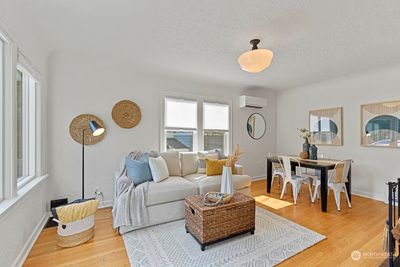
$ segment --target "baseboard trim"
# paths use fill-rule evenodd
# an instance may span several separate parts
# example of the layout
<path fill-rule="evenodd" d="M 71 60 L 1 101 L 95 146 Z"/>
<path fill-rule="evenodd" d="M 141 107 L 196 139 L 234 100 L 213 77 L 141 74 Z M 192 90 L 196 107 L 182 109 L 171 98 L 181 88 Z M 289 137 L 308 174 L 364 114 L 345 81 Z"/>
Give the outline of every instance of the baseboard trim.
<path fill-rule="evenodd" d="M 99 209 L 112 207 L 113 205 L 113 200 L 107 200 L 105 201 L 101 201 L 100 200 Z"/>
<path fill-rule="evenodd" d="M 375 200 L 384 202 L 384 198 L 383 196 L 379 194 L 375 194 L 361 191 L 352 189 L 352 194 L 355 195 Z"/>
<path fill-rule="evenodd" d="M 266 178 L 266 176 L 264 175 L 260 175 L 258 176 L 252 176 L 251 179 L 252 181 L 261 180 L 265 180 Z"/>
<path fill-rule="evenodd" d="M 24 263 L 32 248 L 34 244 L 38 238 L 41 232 L 47 221 L 48 217 L 48 213 L 46 212 L 45 212 L 42 217 L 40 221 L 30 236 L 28 240 L 25 244 L 23 248 L 14 262 L 12 266 L 16 266 L 21 267 Z"/>

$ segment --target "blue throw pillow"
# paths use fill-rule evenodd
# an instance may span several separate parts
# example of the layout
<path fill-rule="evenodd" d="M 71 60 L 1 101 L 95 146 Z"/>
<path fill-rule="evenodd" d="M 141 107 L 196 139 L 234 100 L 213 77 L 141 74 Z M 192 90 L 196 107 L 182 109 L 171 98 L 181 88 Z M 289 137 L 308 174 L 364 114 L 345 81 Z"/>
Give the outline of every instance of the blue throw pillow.
<path fill-rule="evenodd" d="M 147 181 L 151 181 L 152 179 L 151 171 L 148 163 L 144 160 L 139 161 L 137 160 L 133 160 L 126 158 L 125 164 L 127 169 L 127 175 L 132 179 L 134 184 L 138 185 Z"/>
<path fill-rule="evenodd" d="M 140 161 L 144 162 L 149 163 L 149 157 L 150 157 L 149 153 L 146 152 L 146 153 L 141 154 L 140 159 Z"/>

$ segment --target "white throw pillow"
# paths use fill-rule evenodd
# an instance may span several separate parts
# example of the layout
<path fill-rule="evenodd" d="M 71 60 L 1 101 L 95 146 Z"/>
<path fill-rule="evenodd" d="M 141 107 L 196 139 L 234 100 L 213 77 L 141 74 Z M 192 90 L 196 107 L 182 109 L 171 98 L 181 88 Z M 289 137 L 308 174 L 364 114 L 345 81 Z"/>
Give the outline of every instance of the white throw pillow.
<path fill-rule="evenodd" d="M 169 177 L 169 174 L 167 165 L 164 159 L 160 156 L 156 158 L 149 157 L 149 164 L 153 179 L 156 183 L 160 182 L 165 179 Z"/>
<path fill-rule="evenodd" d="M 191 174 L 196 173 L 198 168 L 198 154 L 195 152 L 181 152 L 180 155 L 181 162 L 182 176 L 185 176 Z"/>
<path fill-rule="evenodd" d="M 168 168 L 169 174 L 171 176 L 181 176 L 181 164 L 179 156 L 179 152 L 175 151 L 167 151 L 169 152 L 164 152 L 160 153 L 160 155 L 165 161 Z"/>

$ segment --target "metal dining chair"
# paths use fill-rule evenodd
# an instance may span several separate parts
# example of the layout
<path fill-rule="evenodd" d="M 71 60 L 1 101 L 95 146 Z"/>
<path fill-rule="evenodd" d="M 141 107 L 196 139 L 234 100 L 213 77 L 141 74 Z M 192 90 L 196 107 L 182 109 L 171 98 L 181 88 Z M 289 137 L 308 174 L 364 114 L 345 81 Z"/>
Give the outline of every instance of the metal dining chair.
<path fill-rule="evenodd" d="M 273 185 L 275 176 L 276 177 L 278 177 L 278 188 L 280 188 L 281 180 L 283 180 L 284 176 L 284 170 L 282 165 L 280 162 L 278 163 L 273 162 L 272 165 L 272 173 L 271 188 Z M 269 152 L 268 155 L 268 157 L 279 157 L 280 154 L 276 152 Z"/>
<path fill-rule="evenodd" d="M 328 194 L 330 189 L 333 191 L 336 204 L 339 212 L 340 208 L 341 200 L 340 198 L 342 190 L 343 192 L 344 190 L 349 209 L 352 207 L 348 195 L 346 184 L 348 181 L 348 175 L 352 161 L 353 160 L 344 160 L 336 163 L 333 170 L 330 174 L 328 180 Z M 319 190 L 318 190 L 321 185 L 321 180 L 316 178 L 316 184 L 312 198 L 312 202 L 314 203 L 316 198 L 319 197 Z"/>
<path fill-rule="evenodd" d="M 308 181 L 308 184 L 310 196 L 310 197 L 312 201 L 312 182 L 313 182 L 312 178 L 303 176 L 301 171 L 299 175 L 293 174 L 292 175 L 291 166 L 291 160 L 296 162 L 296 165 L 301 169 L 300 161 L 294 158 L 293 158 L 286 156 L 280 156 L 278 157 L 284 170 L 283 186 L 282 191 L 280 198 L 281 200 L 286 191 L 286 187 L 289 182 L 292 186 L 293 196 L 295 206 L 297 203 L 297 199 L 303 182 Z"/>

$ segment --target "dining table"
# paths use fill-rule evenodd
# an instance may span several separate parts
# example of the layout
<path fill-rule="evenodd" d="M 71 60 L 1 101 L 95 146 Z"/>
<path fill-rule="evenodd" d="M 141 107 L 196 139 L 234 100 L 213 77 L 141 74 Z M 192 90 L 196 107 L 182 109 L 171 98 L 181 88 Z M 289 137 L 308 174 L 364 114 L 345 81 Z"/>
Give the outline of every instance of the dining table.
<path fill-rule="evenodd" d="M 291 157 L 291 170 L 296 173 L 296 167 L 298 167 L 299 163 L 301 168 L 313 169 L 320 171 L 321 186 L 320 187 L 321 209 L 323 212 L 327 212 L 328 183 L 328 174 L 329 170 L 333 170 L 338 162 L 341 160 L 329 159 L 320 159 L 314 160 L 306 159 L 302 159 L 298 157 Z M 267 157 L 267 193 L 271 193 L 272 181 L 272 163 L 280 163 L 278 157 Z M 346 184 L 347 192 L 351 203 L 351 165 L 350 165 L 347 178 L 348 178 L 348 182 Z"/>

